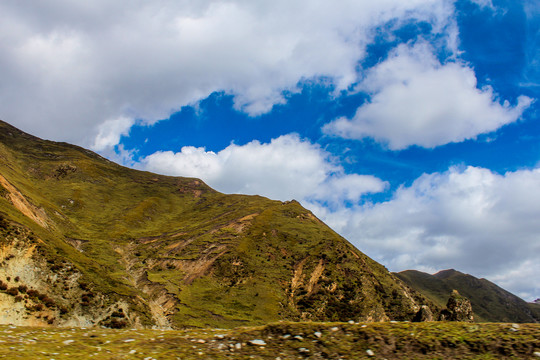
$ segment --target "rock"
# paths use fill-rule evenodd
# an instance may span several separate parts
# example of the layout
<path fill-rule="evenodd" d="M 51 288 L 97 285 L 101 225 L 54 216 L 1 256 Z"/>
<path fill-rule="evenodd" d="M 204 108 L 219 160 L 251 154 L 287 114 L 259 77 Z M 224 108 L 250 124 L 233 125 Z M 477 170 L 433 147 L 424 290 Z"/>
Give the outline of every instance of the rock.
<path fill-rule="evenodd" d="M 314 333 L 314 336 L 318 337 L 316 338 L 321 338 L 322 337 L 322 333 L 318 331 Z"/>
<path fill-rule="evenodd" d="M 439 321 L 453 321 L 472 322 L 474 318 L 470 301 L 466 298 L 460 295 L 457 290 L 453 290 L 453 291 L 447 303 L 446 309 L 440 312 Z"/>
<path fill-rule="evenodd" d="M 258 339 L 253 340 L 249 341 L 249 344 L 257 346 L 266 346 L 266 342 L 264 340 Z"/>
<path fill-rule="evenodd" d="M 340 331 L 339 330 L 339 328 L 337 327 L 332 327 L 330 330 L 334 332 Z"/>
<path fill-rule="evenodd" d="M 309 349 L 305 348 L 301 347 L 303 348 L 299 348 L 298 351 L 301 353 L 309 353 L 310 351 Z"/>
<path fill-rule="evenodd" d="M 304 339 L 303 337 L 299 335 L 295 335 L 294 338 L 294 339 L 299 341 L 303 341 Z"/>
<path fill-rule="evenodd" d="M 433 314 L 429 307 L 426 305 L 422 305 L 418 312 L 417 312 L 412 320 L 414 322 L 429 322 L 434 320 L 433 318 Z"/>
<path fill-rule="evenodd" d="M 371 357 L 375 355 L 373 351 L 369 349 L 367 351 L 366 349 L 366 354 Z"/>
<path fill-rule="evenodd" d="M 354 324 L 356 323 L 352 320 L 349 320 L 348 323 L 352 325 L 353 324 Z"/>
<path fill-rule="evenodd" d="M 540 352 L 535 352 L 532 354 L 536 357 L 540 358 Z"/>
<path fill-rule="evenodd" d="M 67 340 L 63 341 L 64 346 L 65 345 L 68 345 L 74 342 L 74 340 Z"/>

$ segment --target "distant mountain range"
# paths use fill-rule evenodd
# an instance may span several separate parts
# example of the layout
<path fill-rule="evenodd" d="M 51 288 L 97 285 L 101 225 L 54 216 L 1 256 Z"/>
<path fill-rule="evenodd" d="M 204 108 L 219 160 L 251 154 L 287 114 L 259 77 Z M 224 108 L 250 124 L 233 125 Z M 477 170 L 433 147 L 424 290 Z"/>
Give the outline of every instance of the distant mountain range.
<path fill-rule="evenodd" d="M 485 279 L 479 279 L 452 269 L 439 272 L 433 275 L 413 270 L 409 270 L 394 274 L 412 288 L 418 291 L 440 306 L 445 306 L 449 292 L 455 289 L 470 300 L 476 320 L 484 322 L 540 322 L 540 303 L 528 303 L 516 296 Z"/>

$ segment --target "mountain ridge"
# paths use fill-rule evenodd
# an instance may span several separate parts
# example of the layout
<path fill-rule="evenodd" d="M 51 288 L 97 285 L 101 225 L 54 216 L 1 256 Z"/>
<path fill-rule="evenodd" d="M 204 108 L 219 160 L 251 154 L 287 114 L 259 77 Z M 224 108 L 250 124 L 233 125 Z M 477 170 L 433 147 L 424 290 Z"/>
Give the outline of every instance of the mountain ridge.
<path fill-rule="evenodd" d="M 415 270 L 407 270 L 394 274 L 413 288 L 422 293 L 438 305 L 443 306 L 448 297 L 448 293 L 455 289 L 461 294 L 469 299 L 472 305 L 476 320 L 486 322 L 540 322 L 540 318 L 534 309 L 533 304 L 529 304 L 520 298 L 484 278 L 479 279 L 471 275 L 452 269 L 440 271 L 433 275 Z"/>
<path fill-rule="evenodd" d="M 419 293 L 410 289 L 383 267 L 362 253 L 295 201 L 281 202 L 258 196 L 220 194 L 198 179 L 166 176 L 125 168 L 81 147 L 39 139 L 0 121 L 0 239 L 1 243 L 0 260 L 4 265 L 0 272 L 0 279 L 7 289 L 0 291 L 0 309 L 10 310 L 0 321 L 22 324 L 127 327 L 159 327 L 210 326 L 227 327 L 262 324 L 280 320 L 355 321 L 410 320 L 422 305 L 428 305 L 437 311 L 438 307 Z"/>

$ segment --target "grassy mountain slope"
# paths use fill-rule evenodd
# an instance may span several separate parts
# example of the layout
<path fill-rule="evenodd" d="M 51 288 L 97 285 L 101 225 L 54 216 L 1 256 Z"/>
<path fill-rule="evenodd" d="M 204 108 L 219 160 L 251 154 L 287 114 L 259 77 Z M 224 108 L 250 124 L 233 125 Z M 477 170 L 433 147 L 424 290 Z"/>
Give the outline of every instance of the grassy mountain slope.
<path fill-rule="evenodd" d="M 41 140 L 0 121 L 0 259 L 4 265 L 0 272 L 0 279 L 6 289 L 0 292 L 0 307 L 13 308 L 12 314 L 0 321 L 24 324 L 82 325 L 179 327 L 186 326 L 212 326 L 227 327 L 281 320 L 409 320 L 422 304 L 430 302 L 405 286 L 382 266 L 364 255 L 296 202 L 273 201 L 259 196 L 225 195 L 215 191 L 198 179 L 163 176 L 124 168 L 78 146 Z"/>
<path fill-rule="evenodd" d="M 408 270 L 395 274 L 403 281 L 416 290 L 421 292 L 437 304 L 441 306 L 445 305 L 448 298 L 453 289 L 458 290 L 460 294 L 468 298 L 472 305 L 476 320 L 484 322 L 521 322 L 523 323 L 540 321 L 531 310 L 526 302 L 489 281 L 485 279 L 479 279 L 467 274 L 454 270 L 445 270 L 433 275 L 413 270 Z"/>
<path fill-rule="evenodd" d="M 533 317 L 538 321 L 536 322 L 540 322 L 540 302 L 537 302 L 538 300 L 535 302 L 527 303 L 527 306 L 531 313 L 532 317 Z"/>

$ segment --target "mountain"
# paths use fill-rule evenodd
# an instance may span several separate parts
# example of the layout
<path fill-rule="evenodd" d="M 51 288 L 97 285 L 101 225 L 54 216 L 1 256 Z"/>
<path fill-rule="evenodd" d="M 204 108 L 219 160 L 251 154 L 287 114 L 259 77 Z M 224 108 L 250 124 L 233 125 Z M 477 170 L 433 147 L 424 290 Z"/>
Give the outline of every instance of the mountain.
<path fill-rule="evenodd" d="M 363 254 L 295 201 L 273 201 L 259 196 L 227 195 L 215 191 L 198 179 L 163 176 L 122 167 L 90 151 L 73 145 L 42 140 L 0 121 L 0 303 L 0 323 L 35 325 L 131 327 L 173 327 L 197 326 L 226 327 L 261 324 L 281 320 L 364 320 L 410 320 L 424 303 L 437 311 L 437 307 L 419 293 L 409 288 L 382 266 Z"/>
<path fill-rule="evenodd" d="M 540 323 L 540 299 L 537 299 L 533 302 L 527 303 L 527 306 L 529 310 L 531 313 L 532 317 L 536 319 L 538 323 L 539 321 Z"/>
<path fill-rule="evenodd" d="M 485 279 L 479 279 L 473 276 L 452 269 L 439 272 L 433 275 L 413 270 L 409 270 L 394 274 L 412 288 L 422 293 L 439 306 L 444 306 L 450 294 L 454 289 L 470 300 L 476 321 L 485 322 L 510 322 L 529 323 L 540 322 L 538 310 L 534 308 L 534 304 L 529 304 L 525 301 Z"/>

